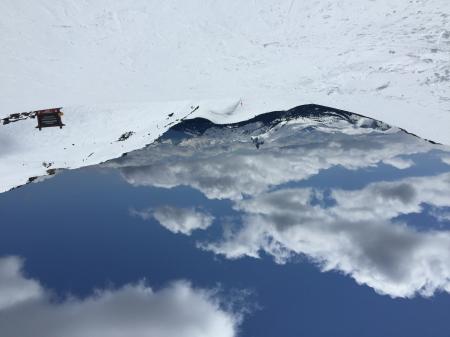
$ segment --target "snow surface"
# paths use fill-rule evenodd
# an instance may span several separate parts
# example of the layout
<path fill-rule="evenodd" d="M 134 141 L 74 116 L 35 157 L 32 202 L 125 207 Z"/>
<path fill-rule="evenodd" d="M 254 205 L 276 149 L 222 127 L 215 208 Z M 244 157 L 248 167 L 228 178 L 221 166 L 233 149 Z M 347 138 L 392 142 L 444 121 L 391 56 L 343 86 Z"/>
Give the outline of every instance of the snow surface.
<path fill-rule="evenodd" d="M 179 1 L 124 0 L 71 0 L 51 1 L 2 0 L 0 4 L 1 76 L 0 118 L 18 112 L 63 106 L 65 128 L 36 131 L 33 119 L 0 126 L 0 192 L 16 186 L 32 176 L 47 174 L 43 163 L 54 162 L 51 168 L 78 167 L 98 163 L 149 143 L 167 128 L 166 124 L 188 115 L 192 107 L 201 106 L 190 117 L 204 116 L 218 123 L 243 120 L 263 112 L 288 109 L 301 104 L 314 103 L 351 111 L 375 118 L 435 141 L 450 145 L 450 2 L 446 0 L 340 0 L 297 1 L 293 0 L 224 1 L 202 0 Z M 128 130 L 135 133 L 124 142 L 116 142 Z"/>

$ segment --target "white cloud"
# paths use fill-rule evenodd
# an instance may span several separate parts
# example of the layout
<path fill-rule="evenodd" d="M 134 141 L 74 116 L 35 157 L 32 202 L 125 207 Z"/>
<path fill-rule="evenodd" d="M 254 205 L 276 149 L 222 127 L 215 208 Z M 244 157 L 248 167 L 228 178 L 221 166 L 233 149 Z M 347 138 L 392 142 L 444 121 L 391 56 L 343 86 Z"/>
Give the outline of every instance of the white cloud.
<path fill-rule="evenodd" d="M 384 163 L 392 166 L 398 169 L 406 169 L 411 167 L 415 164 L 414 163 L 413 161 L 409 159 L 405 159 L 400 157 L 394 157 L 390 158 L 383 160 Z"/>
<path fill-rule="evenodd" d="M 311 203 L 311 197 L 319 192 L 309 188 L 301 189 L 285 189 L 263 194 L 253 199 L 243 200 L 236 203 L 235 207 L 245 213 L 242 219 L 242 227 L 229 233 L 219 242 L 202 244 L 204 248 L 232 259 L 246 255 L 257 257 L 260 251 L 264 251 L 274 256 L 279 263 L 285 262 L 292 254 L 302 254 L 309 257 L 325 271 L 338 270 L 352 277 L 360 284 L 366 284 L 378 292 L 396 297 L 411 297 L 418 293 L 427 297 L 440 290 L 450 292 L 450 231 L 442 230 L 419 231 L 399 221 L 391 221 L 397 216 L 421 211 L 421 203 L 427 203 L 437 207 L 450 207 L 450 173 L 432 177 L 410 178 L 397 182 L 384 182 L 371 184 L 360 190 L 352 191 L 336 190 L 331 193 L 337 205 L 325 208 Z"/>
<path fill-rule="evenodd" d="M 100 290 L 87 298 L 81 299 L 72 297 L 59 301 L 53 300 L 50 294 L 35 280 L 28 279 L 21 273 L 22 261 L 15 257 L 0 258 L 0 336 L 34 337 L 38 336 L 53 337 L 173 337 L 208 337 L 212 336 L 223 337 L 236 336 L 238 323 L 240 319 L 239 315 L 224 310 L 213 292 L 194 288 L 188 282 L 178 281 L 159 291 L 154 291 L 142 282 L 113 290 Z"/>
<path fill-rule="evenodd" d="M 450 291 L 450 234 L 445 231 L 419 231 L 392 219 L 403 214 L 420 212 L 423 202 L 439 207 L 450 205 L 450 191 L 449 175 L 421 178 L 411 178 L 392 183 L 378 182 L 356 191 L 334 190 L 331 196 L 337 204 L 325 208 L 310 201 L 314 196 L 320 198 L 320 192 L 312 189 L 286 189 L 269 192 L 271 187 L 290 182 L 304 180 L 324 169 L 339 165 L 350 170 L 377 166 L 382 161 L 403 170 L 413 164 L 405 155 L 430 151 L 434 146 L 394 128 L 386 131 L 353 129 L 344 121 L 315 124 L 308 119 L 299 119 L 268 130 L 260 125 L 250 125 L 240 128 L 211 128 L 200 137 L 167 140 L 149 147 L 151 157 L 145 152 L 137 152 L 111 164 L 120 168 L 125 179 L 133 185 L 148 185 L 168 188 L 179 185 L 188 185 L 201 191 L 209 198 L 231 199 L 236 209 L 243 212 L 241 227 L 228 226 L 220 242 L 203 242 L 199 246 L 230 258 L 245 256 L 258 257 L 261 250 L 272 255 L 280 264 L 295 254 L 303 254 L 319 264 L 323 270 L 338 270 L 354 278 L 358 283 L 368 285 L 380 293 L 409 298 L 415 294 L 430 295 L 439 290 Z M 258 151 L 251 141 L 252 136 L 264 137 L 264 143 Z"/>
<path fill-rule="evenodd" d="M 272 186 L 292 181 L 305 180 L 325 169 L 339 165 L 351 170 L 377 166 L 381 160 L 403 168 L 410 164 L 408 160 L 399 158 L 397 156 L 430 151 L 433 147 L 422 140 L 394 129 L 383 131 L 371 129 L 355 129 L 352 124 L 342 121 L 325 120 L 322 126 L 319 122 L 300 118 L 270 129 L 258 124 L 252 124 L 239 128 L 213 128 L 208 130 L 200 137 L 188 138 L 174 144 L 170 141 L 153 144 L 144 150 L 131 153 L 125 157 L 108 163 L 107 165 L 119 168 L 127 182 L 136 186 L 154 186 L 168 188 L 183 185 L 187 185 L 199 190 L 210 199 L 222 199 L 241 200 L 244 194 L 252 196 L 265 192 Z M 264 144 L 257 151 L 251 139 L 252 135 L 264 139 Z"/>
<path fill-rule="evenodd" d="M 194 208 L 181 208 L 170 206 L 162 206 L 154 209 L 150 208 L 142 210 L 137 210 L 133 209 L 130 211 L 132 215 L 138 216 L 144 220 L 147 220 L 153 217 L 165 228 L 174 233 L 181 233 L 189 236 L 194 230 L 203 230 L 208 228 L 212 224 L 214 217 L 208 213 Z"/>
<path fill-rule="evenodd" d="M 17 257 L 0 258 L 0 310 L 30 300 L 39 299 L 42 295 L 42 290 L 40 286 L 36 281 L 23 278 L 24 277 L 19 277 L 22 260 Z"/>
<path fill-rule="evenodd" d="M 450 155 L 445 155 L 441 156 L 441 158 L 442 162 L 448 165 L 450 165 Z"/>

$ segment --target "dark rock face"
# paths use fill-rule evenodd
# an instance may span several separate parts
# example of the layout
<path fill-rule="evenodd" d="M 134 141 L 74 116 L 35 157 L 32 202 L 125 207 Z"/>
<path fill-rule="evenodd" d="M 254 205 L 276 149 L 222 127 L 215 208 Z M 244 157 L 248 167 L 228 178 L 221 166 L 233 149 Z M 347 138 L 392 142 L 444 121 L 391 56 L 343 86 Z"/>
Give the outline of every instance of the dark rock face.
<path fill-rule="evenodd" d="M 311 104 L 296 107 L 289 110 L 268 112 L 254 117 L 248 120 L 235 123 L 225 124 L 216 124 L 204 118 L 196 118 L 182 121 L 169 129 L 160 139 L 166 139 L 174 137 L 176 132 L 180 132 L 193 135 L 201 135 L 207 130 L 213 127 L 218 128 L 239 128 L 244 127 L 250 124 L 259 123 L 263 126 L 268 127 L 272 127 L 282 122 L 293 120 L 300 118 L 307 118 L 319 121 L 324 121 L 328 118 L 339 119 L 344 120 L 354 125 L 363 118 L 366 123 L 361 123 L 358 127 L 365 128 L 370 128 L 382 130 L 386 130 L 390 128 L 386 123 L 357 114 L 346 111 L 319 105 Z"/>

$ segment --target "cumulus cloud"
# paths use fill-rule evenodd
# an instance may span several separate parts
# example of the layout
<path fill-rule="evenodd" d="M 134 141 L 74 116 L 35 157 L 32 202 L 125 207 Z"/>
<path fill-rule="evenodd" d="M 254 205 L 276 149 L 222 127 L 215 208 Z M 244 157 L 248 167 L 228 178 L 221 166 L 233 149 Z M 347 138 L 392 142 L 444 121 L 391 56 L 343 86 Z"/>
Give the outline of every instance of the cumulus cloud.
<path fill-rule="evenodd" d="M 354 129 L 345 120 L 338 123 L 327 122 L 323 125 L 306 120 L 298 119 L 268 130 L 260 125 L 250 125 L 240 128 L 213 128 L 208 130 L 200 137 L 184 138 L 180 141 L 173 139 L 154 144 L 143 150 L 132 153 L 125 157 L 109 162 L 108 166 L 119 168 L 126 181 L 135 186 L 152 186 L 168 188 L 183 185 L 187 185 L 199 190 L 209 198 L 239 200 L 245 195 L 255 195 L 265 192 L 272 186 L 292 181 L 305 180 L 325 169 L 339 165 L 351 170 L 379 165 L 382 160 L 400 168 L 405 168 L 413 163 L 398 156 L 429 151 L 434 147 L 420 139 L 392 129 L 383 132 L 370 129 Z M 264 139 L 264 144 L 257 151 L 252 140 L 252 136 Z"/>
<path fill-rule="evenodd" d="M 164 289 L 154 291 L 143 283 L 128 285 L 116 290 L 100 290 L 85 299 L 71 297 L 57 302 L 37 281 L 26 278 L 21 271 L 22 261 L 16 257 L 0 258 L 0 336 L 33 337 L 37 336 L 54 337 L 171 337 L 175 336 L 186 337 L 229 337 L 236 336 L 237 326 L 240 319 L 239 315 L 224 310 L 212 291 L 193 288 L 189 283 L 182 281 L 173 283 Z"/>
<path fill-rule="evenodd" d="M 261 250 L 273 255 L 278 262 L 284 263 L 294 254 L 303 254 L 319 265 L 324 271 L 337 270 L 354 278 L 358 283 L 368 285 L 380 293 L 398 297 L 411 297 L 417 294 L 429 296 L 438 291 L 450 291 L 450 231 L 442 230 L 431 230 L 420 231 L 407 225 L 403 222 L 392 220 L 402 214 L 421 212 L 423 202 L 437 207 L 450 207 L 450 174 L 443 174 L 434 177 L 410 178 L 397 182 L 381 182 L 371 184 L 360 190 L 351 191 L 341 190 L 334 190 L 330 196 L 336 201 L 334 206 L 324 207 L 311 202 L 313 198 L 319 191 L 310 188 L 298 189 L 285 189 L 263 194 L 255 198 L 237 202 L 235 208 L 243 212 L 242 226 L 227 234 L 222 241 L 202 244 L 203 248 L 230 258 L 237 258 L 245 255 L 258 257 Z"/>
<path fill-rule="evenodd" d="M 267 129 L 260 125 L 247 125 L 241 128 L 209 128 L 202 136 L 173 138 L 152 145 L 145 151 L 139 151 L 109 164 L 120 169 L 125 179 L 133 185 L 149 185 L 169 188 L 180 185 L 188 185 L 203 192 L 208 198 L 231 199 L 235 209 L 243 213 L 239 223 L 225 224 L 223 238 L 217 242 L 203 242 L 200 247 L 231 258 L 246 256 L 258 257 L 262 251 L 272 255 L 278 263 L 284 263 L 293 255 L 301 254 L 308 257 L 324 270 L 337 270 L 354 278 L 358 283 L 368 285 L 380 293 L 403 297 L 409 297 L 419 294 L 427 296 L 439 290 L 450 291 L 450 232 L 432 229 L 423 231 L 410 227 L 398 218 L 405 214 L 421 212 L 424 202 L 439 208 L 450 205 L 450 191 L 449 175 L 423 178 L 411 178 L 396 182 L 380 182 L 371 184 L 360 190 L 353 191 L 334 189 L 329 197 L 321 191 L 310 188 L 285 188 L 283 184 L 307 179 L 325 169 L 339 165 L 351 170 L 377 166 L 380 161 L 404 170 L 414 164 L 407 155 L 429 152 L 436 147 L 418 138 L 395 129 L 384 130 L 349 128 L 345 121 L 323 123 L 302 118 Z M 265 141 L 257 151 L 251 139 L 254 135 Z"/>
<path fill-rule="evenodd" d="M 214 217 L 208 213 L 194 208 L 181 208 L 165 205 L 167 206 L 158 207 L 154 209 L 150 208 L 142 210 L 137 210 L 133 209 L 130 211 L 132 215 L 137 216 L 145 220 L 152 218 L 154 218 L 165 228 L 174 233 L 181 233 L 189 236 L 194 230 L 203 230 L 208 228 L 214 220 Z"/>

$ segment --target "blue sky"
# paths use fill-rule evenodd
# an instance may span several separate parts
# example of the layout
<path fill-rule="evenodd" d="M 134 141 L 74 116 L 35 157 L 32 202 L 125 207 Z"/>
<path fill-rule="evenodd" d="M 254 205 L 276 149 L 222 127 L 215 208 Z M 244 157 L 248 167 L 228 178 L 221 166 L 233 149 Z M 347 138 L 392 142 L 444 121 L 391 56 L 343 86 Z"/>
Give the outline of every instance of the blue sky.
<path fill-rule="evenodd" d="M 95 288 L 119 287 L 145 278 L 154 289 L 163 288 L 173 280 L 184 279 L 201 288 L 220 288 L 223 299 L 232 298 L 241 307 L 249 309 L 241 325 L 241 336 L 347 336 L 351 335 L 364 336 L 446 336 L 450 327 L 446 316 L 450 303 L 448 294 L 437 294 L 430 298 L 397 299 L 377 294 L 371 287 L 358 285 L 354 280 L 335 271 L 323 273 L 306 258 L 300 256 L 283 265 L 274 263 L 273 257 L 263 253 L 259 259 L 248 257 L 231 260 L 197 248 L 196 241 L 215 239 L 221 234 L 217 219 L 238 214 L 229 200 L 210 200 L 197 190 L 183 186 L 173 188 L 137 187 L 127 184 L 116 171 L 92 169 L 65 172 L 44 183 L 30 185 L 0 196 L 1 225 L 0 256 L 17 255 L 25 258 L 25 274 L 63 297 L 68 293 L 81 297 L 90 296 Z M 130 214 L 130 209 L 156 208 L 162 205 L 186 208 L 201 205 L 202 209 L 213 215 L 216 219 L 209 230 L 195 232 L 190 236 L 175 234 L 163 227 L 154 219 L 143 220 Z M 371 175 L 369 171 L 359 170 L 356 175 Z M 389 170 L 381 170 L 385 179 Z M 356 172 L 348 171 L 345 174 L 354 176 Z M 395 177 L 398 170 L 390 170 Z M 325 177 L 332 172 L 322 172 Z"/>

